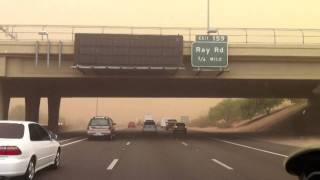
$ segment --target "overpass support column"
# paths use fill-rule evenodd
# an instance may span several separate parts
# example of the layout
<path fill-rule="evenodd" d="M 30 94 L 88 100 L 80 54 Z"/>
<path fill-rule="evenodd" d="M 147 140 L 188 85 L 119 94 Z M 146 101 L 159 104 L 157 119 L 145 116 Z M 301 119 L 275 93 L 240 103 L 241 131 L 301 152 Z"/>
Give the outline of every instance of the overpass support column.
<path fill-rule="evenodd" d="M 3 84 L 4 83 L 0 81 L 0 120 L 7 120 L 8 118 L 9 106 L 10 102 L 10 98 L 5 91 L 5 89 Z"/>
<path fill-rule="evenodd" d="M 309 99 L 309 103 L 310 111 L 312 111 L 313 114 L 318 116 L 316 117 L 319 118 L 320 118 L 320 96 L 314 96 L 314 97 Z"/>
<path fill-rule="evenodd" d="M 313 94 L 313 98 L 309 99 L 309 102 L 311 106 L 316 108 L 318 113 L 320 114 L 320 85 L 318 85 L 315 89 L 314 88 L 312 92 Z"/>
<path fill-rule="evenodd" d="M 310 126 L 307 126 L 308 132 L 312 133 L 316 133 L 319 134 L 320 132 L 320 127 L 317 126 L 318 123 L 319 125 L 320 115 L 320 85 L 313 90 L 313 96 L 309 98 L 308 102 L 309 106 L 308 110 L 306 113 L 306 120 L 309 121 L 305 123 Z"/>
<path fill-rule="evenodd" d="M 53 131 L 57 131 L 58 129 L 59 116 L 60 106 L 61 97 L 59 96 L 49 96 L 48 99 L 48 128 Z"/>
<path fill-rule="evenodd" d="M 38 96 L 28 96 L 26 97 L 25 98 L 25 117 L 27 121 L 39 122 L 39 111 L 40 101 L 40 97 Z"/>

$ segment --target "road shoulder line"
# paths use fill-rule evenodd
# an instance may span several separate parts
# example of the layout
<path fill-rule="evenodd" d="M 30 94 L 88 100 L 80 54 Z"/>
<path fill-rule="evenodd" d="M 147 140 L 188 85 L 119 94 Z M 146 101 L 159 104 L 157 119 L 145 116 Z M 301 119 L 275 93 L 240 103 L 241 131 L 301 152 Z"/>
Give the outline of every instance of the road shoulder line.
<path fill-rule="evenodd" d="M 237 146 L 246 148 L 262 152 L 274 155 L 279 156 L 286 158 L 288 157 L 288 155 L 284 155 L 284 154 L 277 153 L 270 151 L 257 148 L 241 144 L 225 140 L 214 138 L 211 139 L 214 140 L 230 144 Z"/>
<path fill-rule="evenodd" d="M 65 144 L 61 145 L 60 146 L 60 147 L 64 147 L 77 143 L 87 140 L 89 138 L 86 138 L 82 139 Z"/>

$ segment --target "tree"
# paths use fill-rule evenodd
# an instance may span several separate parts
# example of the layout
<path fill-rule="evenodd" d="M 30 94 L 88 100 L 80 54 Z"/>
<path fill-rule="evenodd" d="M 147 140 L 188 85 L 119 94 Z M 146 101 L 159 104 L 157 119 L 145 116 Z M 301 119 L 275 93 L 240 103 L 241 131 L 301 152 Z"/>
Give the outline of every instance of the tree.
<path fill-rule="evenodd" d="M 240 117 L 241 111 L 240 107 L 241 103 L 241 100 L 239 99 L 225 99 L 217 105 L 209 110 L 208 117 L 210 121 L 214 121 L 215 122 L 219 120 L 223 119 L 227 122 L 230 122 Z"/>
<path fill-rule="evenodd" d="M 241 106 L 240 104 L 241 113 L 241 117 L 244 119 L 250 119 L 256 115 L 257 113 L 257 100 L 255 99 L 242 99 Z"/>
<path fill-rule="evenodd" d="M 193 121 L 193 125 L 204 127 L 209 125 L 213 125 L 220 126 L 223 121 L 223 126 L 227 125 L 237 120 L 250 119 L 257 115 L 262 114 L 270 114 L 271 110 L 275 107 L 281 104 L 285 99 L 261 98 L 253 98 L 251 99 L 225 99 L 215 106 L 210 108 L 207 116 L 199 118 Z"/>
<path fill-rule="evenodd" d="M 258 110 L 261 110 L 265 112 L 265 113 L 269 115 L 272 109 L 273 108 L 281 104 L 284 100 L 285 99 L 273 98 L 268 99 L 264 98 L 265 99 L 257 99 L 257 104 L 258 112 L 261 112 Z"/>
<path fill-rule="evenodd" d="M 300 104 L 307 103 L 307 99 L 295 98 L 289 98 L 290 102 L 294 104 Z"/>

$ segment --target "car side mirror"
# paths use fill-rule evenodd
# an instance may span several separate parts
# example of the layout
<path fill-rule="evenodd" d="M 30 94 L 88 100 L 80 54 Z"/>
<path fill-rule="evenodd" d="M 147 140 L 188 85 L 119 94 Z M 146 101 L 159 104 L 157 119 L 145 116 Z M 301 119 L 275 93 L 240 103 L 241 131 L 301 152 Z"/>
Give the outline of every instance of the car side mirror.
<path fill-rule="evenodd" d="M 299 177 L 300 180 L 311 180 L 320 179 L 320 147 L 310 147 L 312 148 L 308 148 L 302 149 L 294 153 L 287 158 L 284 163 L 285 168 L 288 173 Z"/>
<path fill-rule="evenodd" d="M 57 140 L 58 140 L 58 135 L 57 134 L 53 134 L 52 139 Z"/>
<path fill-rule="evenodd" d="M 50 131 L 49 130 L 49 135 L 51 140 L 58 140 L 58 135 Z"/>

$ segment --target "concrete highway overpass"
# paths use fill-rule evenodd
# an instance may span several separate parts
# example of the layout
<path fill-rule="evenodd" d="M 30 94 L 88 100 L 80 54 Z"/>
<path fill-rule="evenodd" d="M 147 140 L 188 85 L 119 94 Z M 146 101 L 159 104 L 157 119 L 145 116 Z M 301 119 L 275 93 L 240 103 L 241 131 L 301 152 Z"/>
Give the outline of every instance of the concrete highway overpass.
<path fill-rule="evenodd" d="M 284 43 L 274 42 L 280 37 L 274 37 L 272 43 L 249 43 L 247 34 L 245 43 L 230 42 L 229 49 L 229 66 L 226 70 L 195 69 L 191 67 L 190 56 L 192 39 L 188 39 L 183 42 L 183 60 L 184 68 L 174 69 L 139 69 L 86 66 L 75 66 L 73 39 L 65 40 L 50 40 L 49 44 L 47 40 L 0 40 L 0 119 L 7 119 L 10 97 L 24 97 L 26 101 L 26 120 L 38 121 L 40 97 L 48 97 L 49 111 L 49 128 L 56 129 L 59 115 L 60 97 L 67 97 L 249 97 L 276 97 L 309 98 L 316 102 L 320 93 L 320 44 L 314 43 L 306 43 L 307 36 L 303 38 L 303 43 Z"/>

